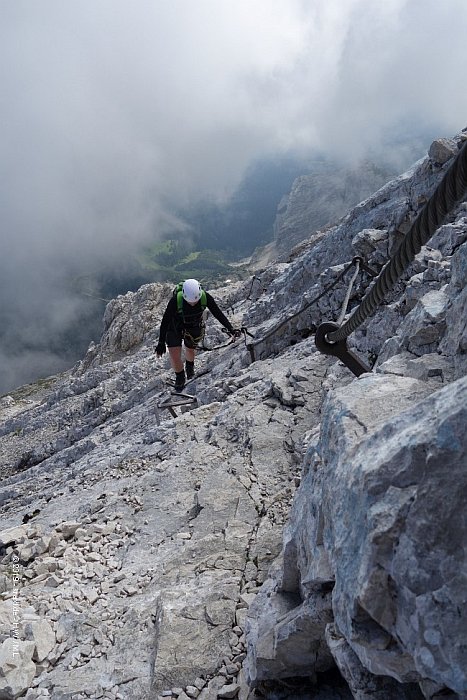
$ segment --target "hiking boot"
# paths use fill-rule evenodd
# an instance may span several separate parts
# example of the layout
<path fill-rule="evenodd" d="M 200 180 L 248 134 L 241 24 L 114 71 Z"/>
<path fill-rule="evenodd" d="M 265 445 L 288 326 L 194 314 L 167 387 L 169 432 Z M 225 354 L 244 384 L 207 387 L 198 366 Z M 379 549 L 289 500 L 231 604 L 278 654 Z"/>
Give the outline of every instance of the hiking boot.
<path fill-rule="evenodd" d="M 176 374 L 175 385 L 174 384 L 175 391 L 180 392 L 184 388 L 185 384 L 185 373 L 183 369 L 182 371 L 174 373 Z"/>
<path fill-rule="evenodd" d="M 185 364 L 186 376 L 187 380 L 193 379 L 194 375 L 194 363 L 193 361 L 189 361 L 187 360 Z"/>

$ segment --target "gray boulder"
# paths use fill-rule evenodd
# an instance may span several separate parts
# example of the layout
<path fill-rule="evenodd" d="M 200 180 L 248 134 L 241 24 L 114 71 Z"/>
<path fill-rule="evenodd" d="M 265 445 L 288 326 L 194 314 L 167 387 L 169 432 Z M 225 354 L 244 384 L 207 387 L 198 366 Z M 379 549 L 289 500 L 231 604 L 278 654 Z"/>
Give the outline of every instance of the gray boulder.
<path fill-rule="evenodd" d="M 322 606 L 328 596 L 326 615 L 333 618 L 336 637 L 343 637 L 366 673 L 391 678 L 403 684 L 431 682 L 463 695 L 467 692 L 466 623 L 463 614 L 467 568 L 463 550 L 467 529 L 463 505 L 467 496 L 466 461 L 467 378 L 414 402 L 431 390 L 426 382 L 385 376 L 365 378 L 331 394 L 324 407 L 320 443 L 309 448 L 304 477 L 295 499 L 285 537 L 282 569 L 260 594 L 247 622 L 249 645 L 247 668 L 252 684 L 265 674 L 281 675 L 280 630 L 293 613 L 296 627 L 309 625 L 309 616 L 301 611 Z M 303 659 L 301 674 L 317 672 L 320 664 Z M 327 643 L 322 613 L 314 614 L 314 630 L 321 624 L 322 644 Z M 276 642 L 265 662 L 260 653 L 270 638 Z M 348 667 L 348 652 L 336 654 L 334 642 L 332 646 L 342 668 Z M 284 610 L 284 603 L 295 599 L 295 608 Z"/>

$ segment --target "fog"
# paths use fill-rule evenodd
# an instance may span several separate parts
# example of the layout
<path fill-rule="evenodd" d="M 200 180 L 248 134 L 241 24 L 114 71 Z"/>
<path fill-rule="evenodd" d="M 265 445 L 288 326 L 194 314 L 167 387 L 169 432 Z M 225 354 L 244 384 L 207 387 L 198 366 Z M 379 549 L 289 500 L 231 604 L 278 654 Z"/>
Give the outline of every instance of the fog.
<path fill-rule="evenodd" d="M 177 220 L 175 211 L 202 198 L 225 202 L 251 164 L 261 158 L 287 154 L 305 156 L 317 150 L 350 162 L 379 152 L 397 160 L 400 154 L 387 146 L 410 135 L 424 139 L 453 135 L 466 126 L 467 96 L 465 89 L 467 6 L 464 0 L 387 0 L 384 4 L 364 0 L 61 0 L 0 0 L 0 86 L 2 103 L 0 125 L 0 243 L 0 289 L 2 296 L 0 347 L 0 392 L 67 365 L 53 349 L 53 338 L 87 315 L 89 302 L 72 293 L 68 280 L 107 263 L 124 259 L 135 248 L 169 231 L 187 231 L 187 222 Z"/>

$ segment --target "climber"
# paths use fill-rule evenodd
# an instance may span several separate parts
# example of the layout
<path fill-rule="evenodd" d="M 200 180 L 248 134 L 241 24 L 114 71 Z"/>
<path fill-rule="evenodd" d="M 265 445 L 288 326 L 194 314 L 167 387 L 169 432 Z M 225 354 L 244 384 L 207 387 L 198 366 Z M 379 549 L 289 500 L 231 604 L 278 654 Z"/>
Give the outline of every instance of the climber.
<path fill-rule="evenodd" d="M 202 340 L 204 333 L 204 312 L 206 307 L 224 327 L 230 335 L 237 336 L 241 332 L 235 330 L 229 321 L 219 308 L 211 295 L 203 290 L 196 279 L 188 279 L 176 287 L 164 313 L 161 323 L 156 353 L 160 358 L 166 351 L 166 345 L 168 346 L 171 365 L 176 374 L 175 389 L 179 393 L 184 387 L 186 381 L 194 377 L 195 347 Z M 182 354 L 182 341 L 185 347 L 185 370 L 183 365 Z"/>

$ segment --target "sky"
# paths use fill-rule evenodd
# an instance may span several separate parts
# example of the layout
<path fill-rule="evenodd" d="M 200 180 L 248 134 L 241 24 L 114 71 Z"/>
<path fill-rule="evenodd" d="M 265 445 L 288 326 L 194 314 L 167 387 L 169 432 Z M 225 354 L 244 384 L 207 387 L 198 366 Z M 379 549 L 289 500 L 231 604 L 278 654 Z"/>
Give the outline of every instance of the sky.
<path fill-rule="evenodd" d="M 69 276 L 96 268 L 102 260 L 122 259 L 130 250 L 170 230 L 185 232 L 188 224 L 176 218 L 175 210 L 203 198 L 224 202 L 241 180 L 248 166 L 261 158 L 294 153 L 304 156 L 317 150 L 352 162 L 379 148 L 391 137 L 407 130 L 430 139 L 454 135 L 467 125 L 467 92 L 465 86 L 467 5 L 464 0 L 303 0 L 0 0 L 0 290 L 1 294 L 0 391 L 27 381 L 29 374 L 51 372 L 59 359 L 46 351 L 33 349 L 79 317 L 81 300 L 69 291 Z"/>

